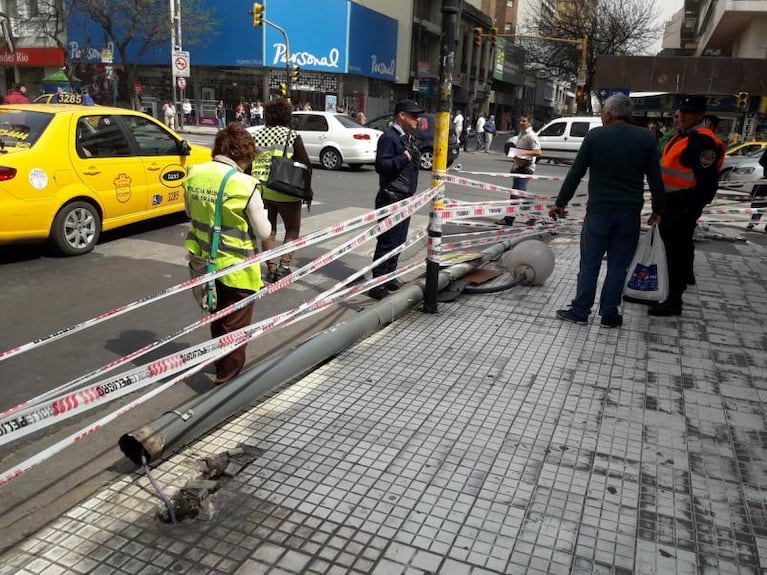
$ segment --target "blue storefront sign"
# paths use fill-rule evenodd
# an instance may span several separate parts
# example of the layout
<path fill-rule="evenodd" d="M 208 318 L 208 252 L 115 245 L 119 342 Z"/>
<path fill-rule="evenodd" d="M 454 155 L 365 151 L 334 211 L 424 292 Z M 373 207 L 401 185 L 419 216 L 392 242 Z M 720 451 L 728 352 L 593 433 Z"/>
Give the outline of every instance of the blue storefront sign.
<path fill-rule="evenodd" d="M 347 69 L 347 33 L 349 22 L 349 0 L 292 0 L 288 2 L 281 0 L 272 0 L 264 2 L 266 17 L 285 30 L 289 38 L 290 64 L 298 66 L 302 69 L 338 73 L 345 73 Z M 286 47 L 283 35 L 271 27 L 266 27 L 263 52 L 265 66 L 278 68 L 286 66 Z"/>
<path fill-rule="evenodd" d="M 349 73 L 385 80 L 392 81 L 396 80 L 396 62 L 398 25 L 396 20 L 357 4 L 351 4 L 351 11 L 349 41 Z"/>

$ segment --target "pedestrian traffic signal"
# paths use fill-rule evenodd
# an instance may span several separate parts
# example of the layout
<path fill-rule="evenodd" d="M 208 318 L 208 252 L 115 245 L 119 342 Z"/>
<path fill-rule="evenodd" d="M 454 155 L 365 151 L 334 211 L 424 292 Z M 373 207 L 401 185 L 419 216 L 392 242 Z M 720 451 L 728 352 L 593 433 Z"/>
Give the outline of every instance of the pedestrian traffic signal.
<path fill-rule="evenodd" d="M 254 2 L 253 7 L 252 13 L 253 17 L 253 27 L 259 27 L 262 25 L 264 16 L 264 5 L 260 3 Z"/>
<path fill-rule="evenodd" d="M 281 83 L 280 86 L 281 95 L 283 96 L 287 96 L 288 94 L 288 87 L 286 83 Z"/>
<path fill-rule="evenodd" d="M 496 27 L 492 27 L 490 31 L 491 39 L 494 44 L 497 43 L 498 32 L 498 28 Z"/>
<path fill-rule="evenodd" d="M 475 46 L 479 46 L 481 45 L 483 32 L 481 27 L 475 27 L 474 29 L 473 27 L 474 40 L 474 44 Z"/>
<path fill-rule="evenodd" d="M 299 82 L 299 76 L 300 68 L 297 66 L 292 66 L 291 68 L 290 75 L 291 83 L 296 84 Z"/>
<path fill-rule="evenodd" d="M 747 110 L 749 102 L 749 96 L 748 92 L 742 91 L 738 93 L 737 100 L 737 108 L 740 110 Z"/>

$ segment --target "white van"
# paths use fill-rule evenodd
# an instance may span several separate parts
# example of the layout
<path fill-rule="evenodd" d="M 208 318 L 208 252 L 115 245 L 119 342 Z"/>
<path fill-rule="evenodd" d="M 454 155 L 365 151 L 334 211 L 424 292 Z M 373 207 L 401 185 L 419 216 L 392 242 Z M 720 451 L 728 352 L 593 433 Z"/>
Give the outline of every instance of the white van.
<path fill-rule="evenodd" d="M 539 159 L 573 160 L 574 159 L 587 132 L 596 127 L 602 126 L 601 116 L 582 116 L 580 117 L 564 117 L 553 120 L 544 126 L 537 134 L 541 147 L 542 154 Z M 508 149 L 516 146 L 517 135 L 506 141 L 505 151 L 508 156 Z"/>

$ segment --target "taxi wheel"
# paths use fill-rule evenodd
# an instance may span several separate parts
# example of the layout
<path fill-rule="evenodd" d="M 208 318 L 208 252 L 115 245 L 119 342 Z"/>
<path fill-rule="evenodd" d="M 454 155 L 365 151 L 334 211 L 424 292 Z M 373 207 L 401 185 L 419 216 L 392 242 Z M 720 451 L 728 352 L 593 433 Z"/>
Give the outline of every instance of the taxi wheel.
<path fill-rule="evenodd" d="M 336 170 L 340 169 L 342 164 L 342 160 L 341 156 L 338 151 L 332 148 L 327 148 L 321 152 L 320 158 L 320 162 L 323 168 L 329 170 Z"/>
<path fill-rule="evenodd" d="M 89 203 L 82 201 L 75 201 L 61 208 L 54 220 L 51 232 L 51 240 L 55 249 L 61 254 L 67 256 L 81 255 L 90 252 L 95 246 L 99 238 L 101 230 L 101 219 L 97 210 Z"/>

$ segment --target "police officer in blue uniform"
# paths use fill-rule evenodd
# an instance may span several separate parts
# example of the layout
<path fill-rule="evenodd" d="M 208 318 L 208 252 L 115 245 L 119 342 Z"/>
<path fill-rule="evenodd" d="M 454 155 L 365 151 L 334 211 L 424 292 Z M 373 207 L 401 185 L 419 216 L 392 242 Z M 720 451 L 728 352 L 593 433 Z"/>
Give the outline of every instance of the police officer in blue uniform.
<path fill-rule="evenodd" d="M 376 171 L 379 175 L 379 189 L 375 199 L 375 209 L 395 203 L 413 195 L 417 188 L 419 169 L 419 152 L 410 133 L 418 126 L 418 117 L 425 110 L 412 100 L 400 100 L 395 106 L 393 122 L 390 128 L 379 138 L 375 164 Z M 409 217 L 379 236 L 373 258 L 374 261 L 388 253 L 406 241 L 410 221 Z M 395 278 L 370 290 L 367 295 L 375 299 L 383 299 L 389 292 L 398 290 L 403 283 Z M 398 259 L 396 254 L 372 269 L 372 277 L 380 277 L 396 270 Z"/>

